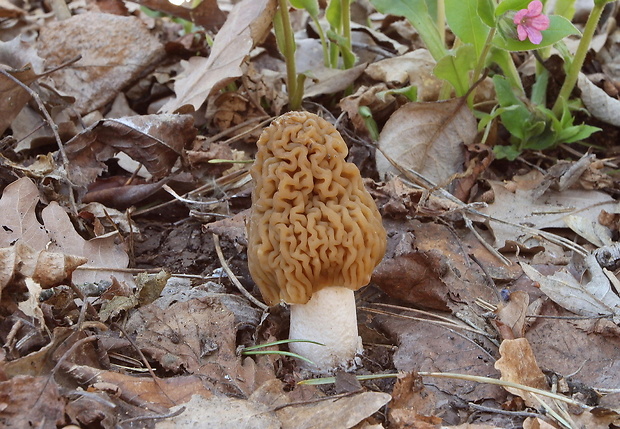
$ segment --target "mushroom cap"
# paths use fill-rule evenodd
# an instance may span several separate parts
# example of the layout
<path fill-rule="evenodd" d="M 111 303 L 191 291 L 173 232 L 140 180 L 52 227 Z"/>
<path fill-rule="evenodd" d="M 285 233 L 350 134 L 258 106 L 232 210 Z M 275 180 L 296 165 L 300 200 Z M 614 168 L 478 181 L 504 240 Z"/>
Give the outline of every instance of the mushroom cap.
<path fill-rule="evenodd" d="M 339 286 L 356 290 L 368 284 L 373 270 L 383 257 L 386 246 L 386 233 L 375 202 L 365 188 L 358 167 L 344 160 L 349 150 L 335 127 L 317 115 L 306 112 L 289 112 L 273 121 L 263 132 L 257 143 L 258 149 L 255 162 L 250 171 L 255 183 L 248 227 L 248 262 L 251 275 L 269 306 L 284 301 L 291 304 L 305 304 L 314 292 L 326 287 Z"/>

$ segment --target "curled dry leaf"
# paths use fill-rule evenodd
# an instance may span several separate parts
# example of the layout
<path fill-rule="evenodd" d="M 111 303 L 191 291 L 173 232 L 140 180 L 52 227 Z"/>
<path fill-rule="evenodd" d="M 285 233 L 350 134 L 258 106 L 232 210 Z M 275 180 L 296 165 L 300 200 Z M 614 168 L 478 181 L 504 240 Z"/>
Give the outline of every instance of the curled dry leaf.
<path fill-rule="evenodd" d="M 212 92 L 220 89 L 237 78 L 243 75 L 243 65 L 254 46 L 264 38 L 271 25 L 276 8 L 276 0 L 245 0 L 236 4 L 230 13 L 224 25 L 215 37 L 211 52 L 208 58 L 194 57 L 185 63 L 185 72 L 177 78 L 175 85 L 176 98 L 172 99 L 162 107 L 161 112 L 173 112 L 187 104 L 191 104 L 197 111 Z"/>
<path fill-rule="evenodd" d="M 15 246 L 4 248 L 0 248 L 0 260 L 2 264 L 2 268 L 0 271 L 0 294 L 2 290 L 17 273 L 27 278 L 31 278 L 43 288 L 49 288 L 57 285 L 64 280 L 68 278 L 77 267 L 87 262 L 86 258 L 41 250 L 35 250 L 19 241 Z"/>
<path fill-rule="evenodd" d="M 66 144 L 65 150 L 72 165 L 68 175 L 76 185 L 86 186 L 91 184 L 106 167 L 103 162 L 114 156 L 120 150 L 145 166 L 155 179 L 159 179 L 169 174 L 175 162 L 182 153 L 185 146 L 193 140 L 196 134 L 196 130 L 193 126 L 193 119 L 191 115 L 182 115 L 162 114 L 137 116 L 115 119 L 106 119 L 98 122 L 72 139 Z"/>
<path fill-rule="evenodd" d="M 620 126 L 620 100 L 611 97 L 602 89 L 598 87 L 592 82 L 581 72 L 578 78 L 578 86 L 581 91 L 581 98 L 589 113 L 596 118 L 602 121 L 615 126 Z"/>
<path fill-rule="evenodd" d="M 124 281 L 128 284 L 133 284 L 133 277 L 127 273 L 121 272 L 129 265 L 129 258 L 126 252 L 116 242 L 116 234 L 105 236 L 97 237 L 87 241 L 78 234 L 64 209 L 55 202 L 51 202 L 42 212 L 42 218 L 51 239 L 49 250 L 87 258 L 88 262 L 84 266 L 85 270 L 78 270 L 72 274 L 75 283 L 93 283 L 103 280 L 110 280 L 111 275 L 119 280 Z"/>
<path fill-rule="evenodd" d="M 408 103 L 396 111 L 386 123 L 380 134 L 378 145 L 380 151 L 376 153 L 377 170 L 382 177 L 389 173 L 400 173 L 386 157 L 388 157 L 404 169 L 412 169 L 434 182 L 441 185 L 456 173 L 462 172 L 465 154 L 464 145 L 472 144 L 477 132 L 476 120 L 462 98 L 439 102 L 423 103 Z"/>
<path fill-rule="evenodd" d="M 539 283 L 541 290 L 555 302 L 564 308 L 574 313 L 585 316 L 592 316 L 607 315 L 620 319 L 620 297 L 614 292 L 608 279 L 593 254 L 586 256 L 585 262 L 590 278 L 585 284 L 578 280 L 564 268 L 551 276 L 545 276 L 529 265 L 521 263 L 524 272 L 530 279 Z"/>

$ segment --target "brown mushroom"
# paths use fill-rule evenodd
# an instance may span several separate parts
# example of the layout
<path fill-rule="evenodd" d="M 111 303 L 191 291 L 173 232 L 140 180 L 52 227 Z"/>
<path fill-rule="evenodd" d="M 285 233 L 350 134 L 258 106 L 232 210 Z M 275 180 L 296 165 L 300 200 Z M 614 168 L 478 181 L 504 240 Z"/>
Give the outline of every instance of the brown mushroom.
<path fill-rule="evenodd" d="M 252 195 L 252 205 L 248 228 L 248 259 L 250 272 L 267 303 L 272 306 L 283 301 L 291 305 L 290 338 L 317 341 L 326 346 L 304 343 L 290 343 L 291 350 L 312 360 L 323 371 L 348 365 L 362 346 L 358 336 L 354 291 L 368 284 L 373 270 L 383 257 L 386 245 L 386 235 L 379 212 L 371 196 L 365 188 L 358 167 L 344 160 L 349 149 L 333 125 L 316 115 L 305 112 L 290 112 L 276 119 L 262 134 L 257 143 L 258 151 L 251 172 L 255 185 Z"/>

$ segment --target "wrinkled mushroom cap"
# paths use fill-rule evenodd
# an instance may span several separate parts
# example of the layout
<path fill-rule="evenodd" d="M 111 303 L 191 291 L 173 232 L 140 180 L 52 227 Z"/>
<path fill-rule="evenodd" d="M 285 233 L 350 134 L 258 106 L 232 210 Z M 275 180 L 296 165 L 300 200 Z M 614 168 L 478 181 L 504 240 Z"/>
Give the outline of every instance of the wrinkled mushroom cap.
<path fill-rule="evenodd" d="M 344 161 L 349 149 L 333 125 L 316 115 L 305 112 L 290 112 L 276 119 L 262 134 L 257 143 L 258 150 L 251 174 L 255 182 L 252 198 L 252 205 L 248 228 L 248 253 L 249 269 L 266 302 L 271 305 L 284 301 L 291 304 L 305 304 L 315 291 L 332 286 L 341 286 L 356 290 L 369 283 L 372 271 L 385 254 L 386 236 L 380 215 L 373 199 L 364 187 L 359 170 L 354 164 Z"/>

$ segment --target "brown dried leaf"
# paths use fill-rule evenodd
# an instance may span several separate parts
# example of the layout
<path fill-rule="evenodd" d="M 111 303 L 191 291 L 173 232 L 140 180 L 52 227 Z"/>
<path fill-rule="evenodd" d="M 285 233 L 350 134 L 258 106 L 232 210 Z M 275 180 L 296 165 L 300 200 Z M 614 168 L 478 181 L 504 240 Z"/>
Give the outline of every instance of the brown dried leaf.
<path fill-rule="evenodd" d="M 44 429 L 53 429 L 64 424 L 64 417 L 65 399 L 59 394 L 59 387 L 51 376 L 43 376 L 37 377 L 20 375 L 0 383 L 0 421 L 4 427 L 13 428 L 29 428 L 34 427 Z"/>
<path fill-rule="evenodd" d="M 19 81 L 28 86 L 38 78 L 43 69 L 43 61 L 37 54 L 35 49 L 28 43 L 21 40 L 21 37 L 17 37 L 7 42 L 0 41 L 0 67 L 7 69 L 7 72 Z M 31 97 L 27 91 L 3 74 L 0 74 L 0 97 L 3 101 L 0 105 L 0 136 L 8 128 Z M 3 13 L 3 6 L 0 2 L 0 18 Z M 20 10 L 14 7 L 7 11 L 10 13 L 14 10 Z"/>
<path fill-rule="evenodd" d="M 412 85 L 418 87 L 418 99 L 421 101 L 437 101 L 442 82 L 432 73 L 436 63 L 430 54 L 426 49 L 417 49 L 409 53 L 399 56 L 382 60 L 370 64 L 366 70 L 366 74 L 376 80 L 397 86 Z"/>
<path fill-rule="evenodd" d="M 203 27 L 207 30 L 214 32 L 220 28 L 225 23 L 226 15 L 220 9 L 216 0 L 203 0 L 195 7 L 191 9 L 183 6 L 178 6 L 166 0 L 140 0 L 138 3 L 151 9 L 181 18 Z"/>
<path fill-rule="evenodd" d="M 236 341 L 235 315 L 216 298 L 198 298 L 175 303 L 163 309 L 158 306 L 158 302 L 140 308 L 131 316 L 127 326 L 128 333 L 136 333 L 136 341 L 140 348 L 166 370 L 176 373 L 183 372 L 191 374 L 200 374 L 217 385 L 221 391 L 238 394 L 242 389 L 243 382 L 236 378 L 241 370 L 241 362 L 235 351 Z"/>
<path fill-rule="evenodd" d="M 425 103 L 409 103 L 403 106 L 392 115 L 381 131 L 378 144 L 379 150 L 376 155 L 377 169 L 382 178 L 390 172 L 399 173 L 386 157 L 390 158 L 404 169 L 412 169 L 434 182 L 441 185 L 456 173 L 462 171 L 465 158 L 464 145 L 472 144 L 477 133 L 476 120 L 463 99 L 453 99 L 448 101 Z"/>
<path fill-rule="evenodd" d="M 236 4 L 230 13 L 224 25 L 215 37 L 211 53 L 208 58 L 194 57 L 185 63 L 185 72 L 177 78 L 175 85 L 176 98 L 171 100 L 162 107 L 161 112 L 173 112 L 187 104 L 191 104 L 195 110 L 199 109 L 212 92 L 218 90 L 243 74 L 242 66 L 253 47 L 264 38 L 271 25 L 276 8 L 276 0 L 245 0 Z"/>
<path fill-rule="evenodd" d="M 49 240 L 44 228 L 37 220 L 35 212 L 36 206 L 39 201 L 39 191 L 33 182 L 28 177 L 23 177 L 10 184 L 6 187 L 0 200 L 0 211 L 2 214 L 2 220 L 0 223 L 0 247 L 8 247 L 14 245 L 17 240 L 35 250 L 44 250 Z"/>
<path fill-rule="evenodd" d="M 522 338 L 525 334 L 525 329 L 526 315 L 529 303 L 529 296 L 526 292 L 518 290 L 510 294 L 510 300 L 505 304 L 500 305 L 496 313 L 498 317 L 499 321 L 511 329 L 515 338 Z"/>
<path fill-rule="evenodd" d="M 129 274 L 114 270 L 127 268 L 129 261 L 128 255 L 115 241 L 115 235 L 97 237 L 87 241 L 77 233 L 66 212 L 55 201 L 42 210 L 42 219 L 52 240 L 48 248 L 53 251 L 85 257 L 89 261 L 83 266 L 89 270 L 78 269 L 73 274 L 73 282 L 78 283 L 93 283 L 103 280 L 109 280 L 111 276 L 133 285 L 133 277 Z"/>
<path fill-rule="evenodd" d="M 0 294 L 4 288 L 16 274 L 20 274 L 24 277 L 32 279 L 43 288 L 50 288 L 55 286 L 67 279 L 76 268 L 87 262 L 86 258 L 41 250 L 35 250 L 18 240 L 16 245 L 6 248 L 0 248 L 0 261 L 1 265 L 0 274 Z"/>
<path fill-rule="evenodd" d="M 544 390 L 548 390 L 548 388 L 545 376 L 538 366 L 534 353 L 527 339 L 523 338 L 502 341 L 499 350 L 501 357 L 495 364 L 495 368 L 501 372 L 501 380 L 520 384 Z M 504 387 L 507 391 L 524 399 L 525 403 L 530 407 L 537 408 L 541 403 L 534 397 L 532 393 L 511 387 Z"/>
<path fill-rule="evenodd" d="M 193 118 L 189 115 L 172 115 L 162 114 L 127 117 L 119 119 L 108 119 L 100 121 L 91 127 L 79 134 L 66 144 L 65 150 L 72 166 L 69 172 L 70 177 L 77 185 L 88 186 L 106 168 L 103 162 L 113 156 L 118 151 L 122 151 L 146 167 L 156 180 L 169 174 L 174 164 L 182 152 L 186 144 L 192 141 L 196 134 L 196 130 L 193 126 Z"/>
<path fill-rule="evenodd" d="M 0 0 L 0 18 L 18 18 L 22 16 L 25 12 L 21 9 L 14 5 L 8 0 Z"/>
<path fill-rule="evenodd" d="M 120 16 L 102 13 L 86 12 L 61 21 L 55 20 L 48 22 L 41 28 L 38 41 L 39 55 L 45 59 L 48 67 L 57 66 L 80 55 L 81 59 L 70 67 L 56 71 L 53 75 L 54 88 L 75 97 L 76 101 L 73 107 L 82 115 L 102 107 L 115 98 L 119 91 L 136 79 L 149 67 L 165 55 L 163 46 L 138 18 L 131 16 Z M 114 35 L 114 37 L 106 37 L 102 35 Z"/>

